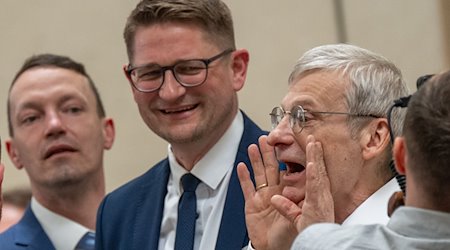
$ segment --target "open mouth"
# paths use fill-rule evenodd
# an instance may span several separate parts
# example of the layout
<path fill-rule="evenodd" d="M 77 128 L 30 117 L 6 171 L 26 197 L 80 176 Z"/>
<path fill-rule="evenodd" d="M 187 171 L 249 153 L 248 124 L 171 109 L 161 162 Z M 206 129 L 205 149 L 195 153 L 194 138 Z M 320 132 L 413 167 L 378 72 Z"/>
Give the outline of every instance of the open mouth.
<path fill-rule="evenodd" d="M 303 172 L 305 169 L 304 165 L 297 163 L 290 162 L 286 162 L 287 170 L 286 174 L 288 175 L 290 174 L 294 174 Z"/>
<path fill-rule="evenodd" d="M 164 113 L 165 114 L 175 114 L 184 112 L 189 111 L 195 109 L 198 105 L 197 103 L 196 105 L 192 105 L 183 107 L 176 109 L 165 109 L 160 111 Z"/>

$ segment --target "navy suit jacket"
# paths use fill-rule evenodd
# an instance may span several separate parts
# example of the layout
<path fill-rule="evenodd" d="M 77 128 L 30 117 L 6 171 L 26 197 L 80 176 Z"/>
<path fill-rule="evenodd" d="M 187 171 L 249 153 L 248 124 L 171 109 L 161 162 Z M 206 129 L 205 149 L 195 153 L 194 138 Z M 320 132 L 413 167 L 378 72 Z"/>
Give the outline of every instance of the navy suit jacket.
<path fill-rule="evenodd" d="M 166 158 L 157 164 L 144 174 L 128 183 L 106 196 L 99 208 L 96 230 L 96 250 L 153 250 L 158 249 L 160 230 L 164 206 L 164 201 L 167 191 L 167 185 L 170 172 L 168 159 Z M 244 208 L 245 202 L 238 178 L 236 168 L 238 162 L 244 162 L 251 167 L 248 156 L 247 149 L 250 144 L 257 143 L 259 136 L 266 134 L 244 114 L 244 130 L 235 160 L 234 166 L 227 192 L 225 204 L 215 249 L 234 250 L 241 249 L 248 245 L 248 237 L 246 228 Z M 252 179 L 254 173 L 251 171 Z"/>
<path fill-rule="evenodd" d="M 53 245 L 35 216 L 30 207 L 28 207 L 25 212 L 23 218 L 15 225 L 10 228 L 6 231 L 0 234 L 0 250 L 55 250 Z"/>

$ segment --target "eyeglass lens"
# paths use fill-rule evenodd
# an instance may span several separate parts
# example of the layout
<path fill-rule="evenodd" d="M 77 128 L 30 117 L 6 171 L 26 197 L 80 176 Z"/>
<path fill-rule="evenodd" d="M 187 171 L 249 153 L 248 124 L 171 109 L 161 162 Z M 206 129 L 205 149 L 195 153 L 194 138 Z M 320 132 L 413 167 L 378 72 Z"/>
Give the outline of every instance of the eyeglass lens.
<path fill-rule="evenodd" d="M 149 91 L 157 89 L 163 84 L 165 76 L 165 71 L 171 70 L 173 75 L 179 83 L 185 86 L 195 86 L 203 83 L 206 78 L 207 72 L 207 66 L 205 62 L 200 60 L 189 60 L 180 62 L 172 66 L 164 67 L 155 64 L 140 68 L 135 69 L 131 74 L 132 80 L 136 86 L 140 89 Z"/>
<path fill-rule="evenodd" d="M 303 129 L 305 121 L 305 113 L 304 109 L 300 106 L 295 106 L 290 110 L 292 111 L 285 111 L 280 107 L 275 107 L 270 114 L 271 118 L 271 121 L 272 129 L 275 129 L 283 119 L 285 114 L 289 115 L 289 122 L 290 126 L 293 130 L 295 132 L 299 133 Z"/>

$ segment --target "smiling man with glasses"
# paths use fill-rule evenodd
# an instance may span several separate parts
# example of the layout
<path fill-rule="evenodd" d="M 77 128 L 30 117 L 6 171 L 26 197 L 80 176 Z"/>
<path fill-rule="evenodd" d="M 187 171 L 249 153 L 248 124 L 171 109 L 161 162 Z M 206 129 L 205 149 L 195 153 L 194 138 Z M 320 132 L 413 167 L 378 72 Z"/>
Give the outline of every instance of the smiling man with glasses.
<path fill-rule="evenodd" d="M 399 187 L 389 167 L 392 158 L 388 123 L 385 115 L 395 99 L 407 95 L 408 91 L 398 68 L 388 60 L 372 52 L 352 45 L 338 44 L 320 46 L 307 51 L 297 62 L 289 78 L 289 88 L 279 107 L 275 107 L 270 114 L 273 128 L 269 135 L 260 139 L 259 147 L 263 158 L 255 144 L 248 149 L 255 176 L 255 185 L 251 183 L 246 166 L 242 163 L 238 170 L 246 202 L 246 219 L 250 238 L 255 249 L 288 249 L 298 233 L 292 223 L 276 211 L 270 200 L 273 195 L 281 194 L 302 208 L 305 204 L 305 196 L 316 199 L 322 208 L 331 212 L 332 216 L 327 219 L 340 224 L 357 224 L 388 223 L 387 204 L 390 197 Z M 403 117 L 402 110 L 396 110 L 393 114 L 393 126 L 394 134 L 400 134 Z M 311 169 L 312 163 L 324 165 L 320 173 L 330 178 L 318 178 Z M 280 176 L 274 150 L 278 160 L 286 163 L 287 171 Z M 318 182 L 324 185 L 311 188 L 308 194 L 308 183 L 311 179 L 313 184 Z"/>
<path fill-rule="evenodd" d="M 244 202 L 236 171 L 237 163 L 243 161 L 248 163 L 247 146 L 256 142 L 259 136 L 265 133 L 252 122 L 238 107 L 237 92 L 244 86 L 249 58 L 249 51 L 235 47 L 233 26 L 230 11 L 221 0 L 142 0 L 128 18 L 124 33 L 129 62 L 123 68 L 142 118 L 150 130 L 168 142 L 168 157 L 155 165 L 146 173 L 113 192 L 106 197 L 99 211 L 97 227 L 97 249 L 113 250 L 118 249 L 184 249 L 241 249 L 247 245 L 248 237 L 245 225 Z"/>

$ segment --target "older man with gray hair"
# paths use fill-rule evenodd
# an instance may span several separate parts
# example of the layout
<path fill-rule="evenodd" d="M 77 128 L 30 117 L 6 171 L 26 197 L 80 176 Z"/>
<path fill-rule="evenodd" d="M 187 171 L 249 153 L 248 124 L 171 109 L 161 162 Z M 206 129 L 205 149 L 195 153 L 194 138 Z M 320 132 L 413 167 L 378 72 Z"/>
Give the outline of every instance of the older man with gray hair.
<path fill-rule="evenodd" d="M 243 163 L 239 168 L 239 175 L 246 202 L 246 221 L 252 245 L 257 249 L 285 249 L 290 247 L 298 232 L 291 222 L 280 214 L 270 202 L 273 195 L 281 194 L 306 211 L 323 212 L 329 216 L 323 219 L 342 224 L 367 224 L 388 222 L 387 203 L 392 193 L 399 189 L 389 165 L 392 159 L 389 129 L 386 114 L 394 99 L 407 95 L 408 91 L 399 69 L 387 59 L 370 51 L 352 45 L 336 44 L 316 47 L 306 52 L 297 62 L 289 78 L 289 89 L 280 106 L 273 109 L 271 115 L 273 129 L 268 137 L 261 137 L 259 143 L 261 155 L 256 145 L 249 146 L 249 153 L 255 175 L 255 186 L 251 181 Z M 330 179 L 319 181 L 331 192 L 325 193 L 318 189 L 312 188 L 313 192 L 304 192 L 308 188 L 307 181 L 313 173 L 310 164 L 317 161 L 322 162 Z M 392 126 L 396 135 L 401 132 L 403 115 L 401 110 L 396 110 L 392 118 L 397 123 Z M 307 210 L 305 201 L 309 196 L 322 205 L 322 210 Z M 274 151 L 281 162 L 289 159 L 286 172 L 280 175 Z M 297 149 L 288 151 L 288 147 Z M 289 151 L 291 157 L 285 157 Z"/>

